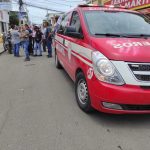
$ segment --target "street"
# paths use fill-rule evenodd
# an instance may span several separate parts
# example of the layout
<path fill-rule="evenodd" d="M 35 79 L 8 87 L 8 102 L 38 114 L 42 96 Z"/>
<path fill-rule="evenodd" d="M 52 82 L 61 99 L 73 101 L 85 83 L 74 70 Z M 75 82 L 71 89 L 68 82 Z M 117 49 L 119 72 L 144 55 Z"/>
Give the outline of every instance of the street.
<path fill-rule="evenodd" d="M 91 114 L 86 114 L 79 109 L 76 103 L 74 91 L 74 84 L 67 74 L 64 70 L 59 70 L 55 68 L 54 58 L 50 59 L 46 58 L 46 54 L 42 57 L 31 57 L 31 62 L 23 62 L 24 57 L 16 58 L 5 53 L 0 56 L 0 150 L 149 150 L 150 144 L 150 115 L 113 115 L 94 112 Z"/>

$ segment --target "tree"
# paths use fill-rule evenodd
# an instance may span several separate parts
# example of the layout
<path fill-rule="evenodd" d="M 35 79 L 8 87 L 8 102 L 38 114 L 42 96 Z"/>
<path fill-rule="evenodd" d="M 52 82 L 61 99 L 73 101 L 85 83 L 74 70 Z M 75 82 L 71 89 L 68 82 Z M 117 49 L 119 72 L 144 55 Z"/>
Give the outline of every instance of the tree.
<path fill-rule="evenodd" d="M 9 15 L 10 23 L 10 25 L 19 25 L 19 21 L 18 12 L 12 11 L 11 11 Z"/>

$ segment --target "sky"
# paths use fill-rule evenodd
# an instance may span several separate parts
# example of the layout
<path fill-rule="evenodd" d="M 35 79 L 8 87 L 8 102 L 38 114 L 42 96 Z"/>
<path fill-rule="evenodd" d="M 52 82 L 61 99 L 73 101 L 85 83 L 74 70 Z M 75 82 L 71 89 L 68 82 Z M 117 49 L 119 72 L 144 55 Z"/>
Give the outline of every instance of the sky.
<path fill-rule="evenodd" d="M 84 3 L 85 0 L 23 0 L 23 2 L 34 5 L 42 7 L 61 11 L 66 12 L 79 4 Z M 27 6 L 24 6 L 27 8 L 30 21 L 36 24 L 41 24 L 47 13 L 47 10 L 44 10 L 40 9 Z M 19 0 L 12 0 L 13 8 L 13 10 L 18 10 L 18 6 L 17 1 Z M 48 11 L 49 13 L 52 11 Z M 53 13 L 55 13 L 54 11 Z"/>

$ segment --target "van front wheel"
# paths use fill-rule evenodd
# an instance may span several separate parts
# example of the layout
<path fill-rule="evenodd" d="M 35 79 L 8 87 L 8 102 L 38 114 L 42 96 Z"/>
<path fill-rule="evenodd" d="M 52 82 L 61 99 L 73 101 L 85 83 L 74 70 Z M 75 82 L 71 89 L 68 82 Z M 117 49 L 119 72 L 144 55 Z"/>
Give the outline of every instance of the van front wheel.
<path fill-rule="evenodd" d="M 84 74 L 81 72 L 77 74 L 75 85 L 75 93 L 77 102 L 79 106 L 83 111 L 87 113 L 91 112 L 92 108 L 90 99 L 89 95 L 88 88 Z"/>

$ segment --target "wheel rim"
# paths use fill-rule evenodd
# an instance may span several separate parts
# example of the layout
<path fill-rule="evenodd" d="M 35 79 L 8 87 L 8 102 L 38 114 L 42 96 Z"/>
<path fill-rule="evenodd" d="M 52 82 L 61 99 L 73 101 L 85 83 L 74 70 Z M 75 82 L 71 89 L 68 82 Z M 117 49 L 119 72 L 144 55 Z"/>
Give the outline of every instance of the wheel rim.
<path fill-rule="evenodd" d="M 86 82 L 82 79 L 78 82 L 77 92 L 78 98 L 81 104 L 85 105 L 87 103 L 88 99 L 88 90 Z"/>

